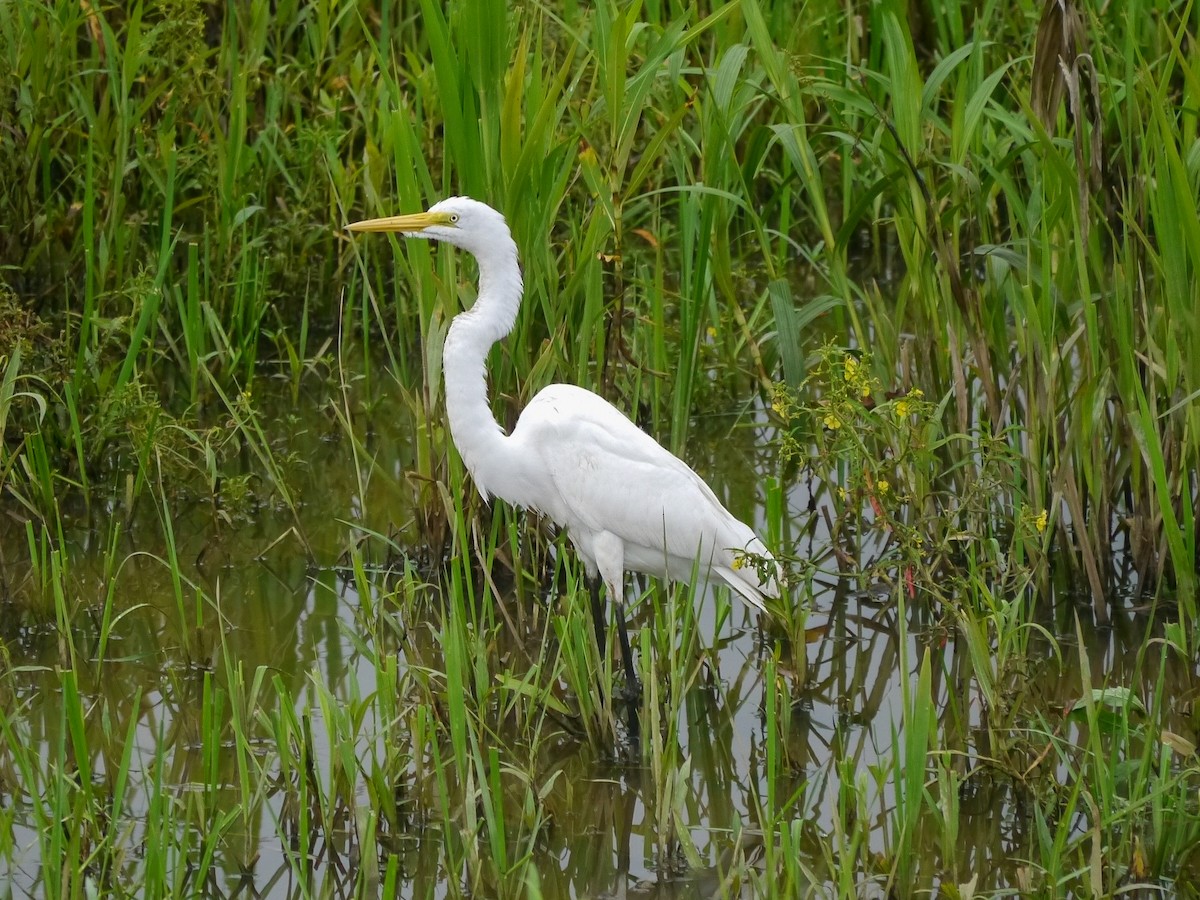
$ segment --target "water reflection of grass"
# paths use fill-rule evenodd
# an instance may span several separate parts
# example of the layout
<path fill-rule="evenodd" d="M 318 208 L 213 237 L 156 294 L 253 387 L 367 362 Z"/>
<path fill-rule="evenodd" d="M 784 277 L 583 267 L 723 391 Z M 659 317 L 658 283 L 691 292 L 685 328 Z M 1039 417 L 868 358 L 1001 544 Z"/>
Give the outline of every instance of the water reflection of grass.
<path fill-rule="evenodd" d="M 844 3 L 728 3 L 703 16 L 680 4 L 591 10 L 385 4 L 255 0 L 219 8 L 192 0 L 125 6 L 15 0 L 0 21 L 0 154 L 6 160 L 0 238 L 0 635 L 0 870 L 17 891 L 46 896 L 232 894 L 243 884 L 272 895 L 596 895 L 654 877 L 694 896 L 856 895 L 863 890 L 1112 894 L 1141 883 L 1181 888 L 1196 879 L 1196 517 L 1200 377 L 1194 78 L 1186 58 L 1196 12 L 1164 1 L 1075 12 L 1071 4 L 876 3 L 848 17 Z M 557 378 L 597 388 L 716 482 L 729 507 L 792 559 L 793 601 L 762 631 L 725 597 L 641 589 L 632 614 L 647 698 L 640 743 L 631 746 L 610 697 L 612 660 L 598 658 L 570 553 L 524 517 L 480 504 L 448 444 L 440 398 L 440 341 L 450 316 L 471 301 L 471 273 L 451 254 L 342 242 L 336 226 L 359 215 L 409 210 L 461 190 L 505 209 L 522 252 L 529 299 L 515 332 L 490 365 L 497 415 L 508 422 L 539 387 Z"/>

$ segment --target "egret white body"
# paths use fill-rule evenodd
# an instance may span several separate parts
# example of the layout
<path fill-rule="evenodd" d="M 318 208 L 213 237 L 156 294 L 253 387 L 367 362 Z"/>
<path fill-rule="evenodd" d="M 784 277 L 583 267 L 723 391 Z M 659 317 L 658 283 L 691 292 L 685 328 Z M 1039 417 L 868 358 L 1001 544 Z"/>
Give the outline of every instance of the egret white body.
<path fill-rule="evenodd" d="M 353 231 L 393 232 L 447 242 L 472 253 L 479 264 L 479 292 L 473 307 L 454 318 L 445 341 L 443 359 L 447 409 L 452 439 L 481 494 L 541 513 L 566 530 L 592 580 L 599 574 L 620 611 L 625 570 L 688 583 L 694 575 L 726 584 L 751 606 L 765 611 L 764 600 L 778 593 L 778 567 L 753 530 L 731 514 L 692 468 L 666 450 L 602 397 L 576 386 L 556 383 L 541 390 L 524 410 L 511 434 L 506 434 L 493 415 L 488 399 L 485 363 L 490 347 L 510 333 L 524 293 L 517 248 L 503 216 L 487 205 L 464 196 L 443 200 L 424 213 L 371 220 L 348 226 Z M 742 561 L 748 555 L 766 559 L 774 573 L 764 581 L 755 566 Z"/>

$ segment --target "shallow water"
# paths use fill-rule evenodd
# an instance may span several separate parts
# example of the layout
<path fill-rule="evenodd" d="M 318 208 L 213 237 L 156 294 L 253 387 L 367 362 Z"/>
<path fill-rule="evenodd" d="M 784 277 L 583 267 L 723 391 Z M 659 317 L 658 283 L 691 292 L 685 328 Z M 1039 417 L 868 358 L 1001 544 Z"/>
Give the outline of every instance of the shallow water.
<path fill-rule="evenodd" d="M 119 504 L 81 516 L 66 536 L 69 578 L 90 614 L 70 626 L 90 677 L 78 690 L 134 742 L 129 809 L 132 847 L 154 838 L 144 832 L 152 781 L 162 777 L 179 797 L 221 806 L 224 791 L 233 799 L 244 768 L 227 746 L 214 755 L 201 744 L 196 710 L 208 680 L 239 666 L 247 674 L 265 667 L 309 713 L 316 772 L 330 772 L 329 736 L 321 725 L 317 684 L 344 703 L 375 691 L 377 672 L 353 639 L 364 600 L 340 563 L 345 546 L 368 531 L 390 536 L 416 559 L 422 556 L 407 474 L 415 463 L 414 430 L 399 405 L 382 398 L 373 410 L 358 462 L 323 400 L 313 395 L 294 412 L 284 397 L 272 416 L 300 507 L 299 529 L 314 553 L 310 563 L 290 512 L 281 505 L 249 511 L 227 525 L 206 500 L 172 504 L 180 570 L 220 607 L 200 610 L 195 587 L 173 581 L 161 519 L 147 504 L 130 514 Z M 552 742 L 539 764 L 553 785 L 545 800 L 553 825 L 536 847 L 537 867 L 545 897 L 701 897 L 719 896 L 721 862 L 736 839 L 753 859 L 755 809 L 765 795 L 802 791 L 797 822 L 815 865 L 847 789 L 857 786 L 879 827 L 870 829 L 871 850 L 883 855 L 890 849 L 886 814 L 894 806 L 893 739 L 902 732 L 906 685 L 929 652 L 941 728 L 957 732 L 976 757 L 987 756 L 983 711 L 945 613 L 914 600 L 901 614 L 887 589 L 851 591 L 831 577 L 818 577 L 812 599 L 813 641 L 780 672 L 792 699 L 788 773 L 769 784 L 764 743 L 764 669 L 775 648 L 740 605 L 718 634 L 711 597 L 701 598 L 700 633 L 715 675 L 691 691 L 680 727 L 681 757 L 690 762 L 681 814 L 703 865 L 689 865 L 681 845 L 659 841 L 653 779 L 641 765 L 602 757 L 575 740 Z M 3 702 L 30 724 L 29 736 L 48 756 L 60 737 L 60 674 L 67 650 L 52 618 L 10 603 L 0 626 L 10 657 Z M 958 871 L 988 872 L 991 886 L 1015 885 L 1031 824 L 1018 790 L 984 770 L 960 791 Z M 685 455 L 736 513 L 767 531 L 760 486 L 776 471 L 767 427 L 729 427 L 733 417 L 712 415 L 695 420 Z M 280 791 L 267 791 L 247 825 L 230 828 L 206 893 L 271 897 L 298 896 Z M 381 839 L 382 852 L 398 858 L 402 895 L 423 897 L 447 894 L 439 829 L 415 817 L 409 830 Z M 1112 629 L 1083 631 L 1094 681 L 1129 685 L 1148 620 L 1130 611 Z M 14 825 L 12 862 L 0 858 L 0 876 L 15 896 L 41 896 L 37 834 L 18 790 L 9 789 Z M 313 883 L 337 895 L 351 889 L 357 853 L 353 822 L 342 823 L 312 865 Z M 1078 665 L 1054 665 L 1048 644 L 1030 674 L 1049 717 L 1079 698 Z M 825 556 L 829 539 L 804 482 L 789 488 L 787 514 L 798 553 Z M 1073 654 L 1075 604 L 1062 598 L 1040 623 L 1059 638 L 1063 655 Z M 115 577 L 102 568 L 112 520 L 129 515 L 128 526 L 116 530 L 124 561 Z M 2 536 L 4 560 L 27 558 L 26 531 L 9 523 Z M 108 584 L 116 584 L 109 610 L 115 621 L 107 646 L 98 646 Z M 1182 698 L 1196 674 L 1180 666 L 1166 682 Z M 6 567 L 10 595 L 22 598 L 23 569 Z M 631 609 L 631 627 L 646 625 L 650 604 L 644 600 Z M 389 581 L 383 569 L 368 573 L 367 584 L 383 593 Z M 357 747 L 363 766 L 380 748 L 367 738 Z M 942 864 L 931 853 L 925 864 L 935 884 Z M 263 742 L 259 761 L 270 770 L 274 748 Z M 872 878 L 860 872 L 861 895 L 872 896 Z M 384 735 L 382 724 L 368 722 L 363 735 Z M 95 759 L 97 777 L 118 760 Z M 977 758 L 963 758 L 959 770 L 972 770 Z"/>

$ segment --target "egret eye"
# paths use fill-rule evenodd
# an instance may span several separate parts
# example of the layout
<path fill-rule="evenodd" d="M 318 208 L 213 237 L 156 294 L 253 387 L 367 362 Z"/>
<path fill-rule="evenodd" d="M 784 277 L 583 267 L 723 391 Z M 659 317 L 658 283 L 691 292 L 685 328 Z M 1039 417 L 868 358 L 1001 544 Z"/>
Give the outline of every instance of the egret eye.
<path fill-rule="evenodd" d="M 449 220 L 451 224 L 456 224 L 459 220 L 459 214 L 455 213 L 450 213 Z"/>

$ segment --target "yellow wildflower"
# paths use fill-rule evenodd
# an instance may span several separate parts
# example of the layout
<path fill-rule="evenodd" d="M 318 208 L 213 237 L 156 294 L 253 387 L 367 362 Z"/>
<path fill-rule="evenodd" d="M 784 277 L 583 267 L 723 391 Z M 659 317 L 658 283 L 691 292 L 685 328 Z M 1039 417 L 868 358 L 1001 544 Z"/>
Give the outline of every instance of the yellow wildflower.
<path fill-rule="evenodd" d="M 1048 510 L 1042 509 L 1037 516 L 1034 521 L 1035 526 L 1039 534 L 1044 532 L 1047 526 L 1048 520 Z"/>
<path fill-rule="evenodd" d="M 895 402 L 894 411 L 897 417 L 902 419 L 907 417 L 910 412 L 909 402 L 905 399 L 900 399 Z"/>
<path fill-rule="evenodd" d="M 848 353 L 844 358 L 843 374 L 846 384 L 852 388 L 857 388 L 861 396 L 866 399 L 870 394 L 870 378 L 860 360 Z"/>
<path fill-rule="evenodd" d="M 742 569 L 745 565 L 745 556 L 736 556 L 732 563 L 732 567 L 735 571 Z"/>
<path fill-rule="evenodd" d="M 890 489 L 890 484 L 888 481 L 880 479 L 877 483 L 877 490 L 879 494 L 886 494 Z"/>
<path fill-rule="evenodd" d="M 831 430 L 835 430 L 841 427 L 842 423 L 835 413 L 830 412 L 824 416 L 823 421 L 825 427 Z"/>
<path fill-rule="evenodd" d="M 707 327 L 707 336 L 711 339 L 715 339 L 718 334 L 717 328 L 711 325 Z"/>

